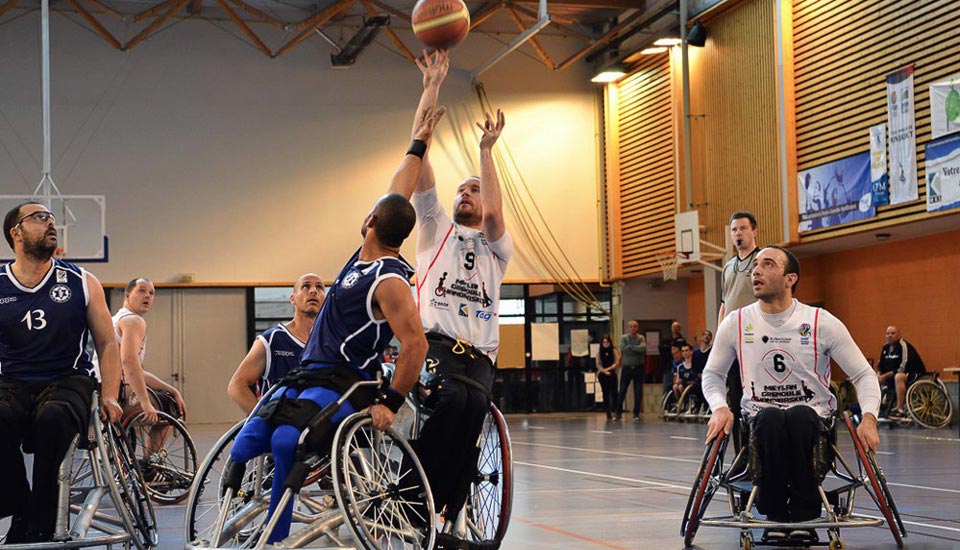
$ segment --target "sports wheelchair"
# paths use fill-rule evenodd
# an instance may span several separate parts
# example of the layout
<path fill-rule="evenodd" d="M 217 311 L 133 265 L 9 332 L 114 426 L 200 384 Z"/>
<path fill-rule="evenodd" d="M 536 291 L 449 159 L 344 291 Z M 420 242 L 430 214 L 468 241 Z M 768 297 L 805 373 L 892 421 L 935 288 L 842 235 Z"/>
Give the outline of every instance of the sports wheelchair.
<path fill-rule="evenodd" d="M 661 418 L 667 421 L 680 420 L 698 422 L 705 422 L 709 420 L 711 413 L 708 405 L 699 390 L 699 382 L 687 384 L 684 388 L 679 397 L 675 393 L 672 389 L 665 394 L 662 403 L 662 409 Z"/>
<path fill-rule="evenodd" d="M 157 392 L 148 386 L 149 397 L 157 410 L 158 420 L 155 424 L 147 424 L 143 412 L 138 408 L 130 411 L 120 420 L 120 430 L 126 439 L 126 443 L 140 466 L 146 483 L 146 490 L 153 501 L 162 504 L 175 504 L 183 501 L 187 496 L 197 470 L 197 455 L 194 442 L 181 419 L 183 415 L 172 396 L 166 392 Z"/>
<path fill-rule="evenodd" d="M 7 544 L 5 548 L 29 550 L 119 546 L 147 550 L 158 544 L 157 522 L 138 463 L 130 452 L 118 427 L 101 421 L 98 394 L 93 395 L 88 429 L 76 437 L 69 447 L 58 472 L 59 486 L 55 531 L 51 543 Z"/>
<path fill-rule="evenodd" d="M 282 510 L 291 499 L 294 503 L 293 527 L 290 535 L 279 544 L 286 548 L 306 547 L 321 538 L 325 548 L 404 549 L 426 549 L 432 547 L 436 533 L 433 527 L 433 500 L 422 468 L 407 441 L 393 429 L 375 430 L 367 413 L 355 413 L 338 424 L 329 453 L 307 453 L 304 445 L 312 428 L 307 426 L 299 439 L 296 461 L 276 510 Z M 268 453 L 249 461 L 241 479 L 229 479 L 238 471 L 231 467 L 229 455 L 234 439 L 242 426 L 242 421 L 223 435 L 201 464 L 187 500 L 186 523 L 187 548 L 264 548 L 280 513 L 267 520 L 273 473 L 272 459 Z M 311 420 L 310 427 L 323 425 L 357 389 L 379 385 L 381 380 L 355 382 L 337 401 L 327 406 Z M 276 385 L 259 403 L 265 403 L 280 386 Z"/>
<path fill-rule="evenodd" d="M 917 376 L 912 382 L 909 379 L 904 401 L 904 410 L 906 416 L 896 419 L 890 418 L 890 414 L 896 406 L 896 392 L 885 384 L 881 385 L 881 393 L 880 420 L 887 423 L 890 428 L 897 424 L 906 425 L 913 423 L 928 429 L 943 428 L 949 424 L 953 413 L 953 406 L 945 384 L 940 378 L 938 373 L 928 373 Z"/>
<path fill-rule="evenodd" d="M 420 382 L 396 416 L 393 427 L 385 432 L 374 431 L 367 415 L 358 413 L 342 421 L 333 442 L 334 457 L 314 457 L 305 465 L 309 472 L 294 505 L 294 523 L 303 527 L 283 542 L 285 547 L 304 547 L 321 538 L 337 547 L 348 547 L 344 542 L 355 542 L 358 548 L 370 549 L 393 548 L 431 548 L 435 534 L 433 501 L 423 472 L 406 439 L 418 433 L 427 417 L 421 403 L 436 380 L 424 372 Z M 262 546 L 258 538 L 263 530 L 273 473 L 272 459 L 268 453 L 249 463 L 240 491 L 228 497 L 223 492 L 232 444 L 243 425 L 242 420 L 222 436 L 201 464 L 186 504 L 186 538 L 189 548 L 210 547 L 258 548 Z M 509 522 L 512 484 L 509 437 L 503 416 L 491 405 L 491 411 L 484 423 L 478 470 L 465 511 L 457 520 L 444 523 L 444 530 L 473 541 L 502 540 Z M 393 465 L 395 478 L 410 475 L 423 485 L 416 503 L 396 503 L 393 508 L 426 509 L 429 529 L 418 529 L 419 539 L 400 541 L 398 526 L 409 524 L 409 512 L 387 517 L 392 509 L 376 500 L 390 500 L 390 493 L 382 490 L 391 482 L 377 484 L 376 477 L 389 477 L 391 472 L 382 472 L 388 463 Z M 336 479 L 355 479 L 342 471 L 347 467 L 356 478 L 362 471 L 371 481 L 365 486 L 339 487 Z M 359 529 L 358 510 L 364 506 L 384 508 L 380 516 L 360 522 L 366 528 Z M 392 376 L 393 365 L 384 364 L 384 377 Z M 225 517 L 222 528 L 218 528 L 221 514 Z M 397 465 L 407 469 L 396 473 Z M 349 530 L 345 538 L 343 532 L 345 524 Z"/>
<path fill-rule="evenodd" d="M 846 528 L 877 526 L 886 523 L 898 547 L 902 547 L 906 531 L 875 455 L 863 447 L 848 412 L 844 412 L 843 421 L 853 440 L 857 459 L 855 469 L 839 453 L 836 440 L 836 421 L 831 421 L 833 425 L 821 447 L 827 451 L 821 458 L 833 476 L 824 479 L 818 488 L 826 512 L 825 517 L 812 521 L 791 523 L 778 523 L 757 518 L 753 511 L 758 489 L 752 485 L 748 443 L 744 443 L 729 466 L 724 466 L 724 456 L 728 443 L 728 436 L 717 437 L 707 445 L 685 508 L 680 529 L 686 547 L 691 547 L 699 526 L 736 528 L 740 530 L 740 542 L 742 550 L 748 550 L 759 545 L 782 546 L 828 546 L 830 550 L 843 550 L 845 546 L 839 531 Z M 790 529 L 826 529 L 828 541 L 812 540 L 756 540 L 752 530 L 769 528 Z M 853 514 L 853 503 L 856 492 L 861 487 L 869 494 L 884 518 L 879 519 Z M 726 493 L 730 514 L 725 516 L 704 517 L 708 506 L 721 489 Z"/>

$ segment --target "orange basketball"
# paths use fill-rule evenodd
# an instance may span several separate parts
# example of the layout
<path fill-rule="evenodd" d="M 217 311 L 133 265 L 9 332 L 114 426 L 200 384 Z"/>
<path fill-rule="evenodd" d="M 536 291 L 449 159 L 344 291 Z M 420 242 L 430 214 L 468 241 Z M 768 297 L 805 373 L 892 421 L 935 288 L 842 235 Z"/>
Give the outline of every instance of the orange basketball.
<path fill-rule="evenodd" d="M 411 18 L 413 30 L 418 39 L 427 46 L 434 49 L 449 49 L 460 43 L 468 33 L 470 24 L 470 13 L 462 0 L 419 0 L 414 7 Z"/>

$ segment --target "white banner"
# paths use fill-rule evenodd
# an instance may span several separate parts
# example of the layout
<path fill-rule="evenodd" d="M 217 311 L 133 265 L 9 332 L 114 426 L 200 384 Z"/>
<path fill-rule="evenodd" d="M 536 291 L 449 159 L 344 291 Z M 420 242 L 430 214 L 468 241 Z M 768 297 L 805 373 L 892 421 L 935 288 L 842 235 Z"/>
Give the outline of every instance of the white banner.
<path fill-rule="evenodd" d="M 874 206 L 886 205 L 889 201 L 888 187 L 887 182 L 887 143 L 886 124 L 880 124 L 870 128 L 870 151 L 872 198 Z"/>
<path fill-rule="evenodd" d="M 930 142 L 926 145 L 925 154 L 927 185 L 927 211 L 934 211 L 960 207 L 960 133 Z"/>
<path fill-rule="evenodd" d="M 887 75 L 887 93 L 890 165 L 889 174 L 890 204 L 897 204 L 918 199 L 918 186 L 916 160 L 916 142 L 914 108 L 914 66 L 910 65 Z"/>
<path fill-rule="evenodd" d="M 960 131 L 960 74 L 946 81 L 935 83 L 930 86 L 931 118 L 932 139 L 936 139 L 948 134 Z"/>

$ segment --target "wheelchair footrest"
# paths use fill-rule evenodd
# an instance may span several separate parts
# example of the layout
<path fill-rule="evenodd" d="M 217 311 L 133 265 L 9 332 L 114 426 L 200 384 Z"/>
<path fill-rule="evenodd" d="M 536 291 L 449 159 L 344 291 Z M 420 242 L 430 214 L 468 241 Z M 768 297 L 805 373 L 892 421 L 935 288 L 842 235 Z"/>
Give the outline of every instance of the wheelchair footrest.
<path fill-rule="evenodd" d="M 761 529 L 776 528 L 793 530 L 798 529 L 832 529 L 879 526 L 883 524 L 883 519 L 852 515 L 835 521 L 830 521 L 825 518 L 806 522 L 781 523 L 758 519 L 744 520 L 736 516 L 724 516 L 703 518 L 699 523 L 704 526 L 723 527 L 746 529 Z"/>

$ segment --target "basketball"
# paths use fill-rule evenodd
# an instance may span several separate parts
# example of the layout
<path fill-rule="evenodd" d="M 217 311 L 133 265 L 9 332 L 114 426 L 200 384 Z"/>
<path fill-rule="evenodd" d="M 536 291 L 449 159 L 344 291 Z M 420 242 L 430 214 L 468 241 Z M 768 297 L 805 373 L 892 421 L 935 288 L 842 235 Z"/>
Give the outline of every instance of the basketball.
<path fill-rule="evenodd" d="M 414 33 L 421 42 L 432 49 L 449 49 L 460 43 L 468 33 L 470 24 L 470 13 L 462 0 L 419 0 L 413 8 L 411 20 Z"/>

